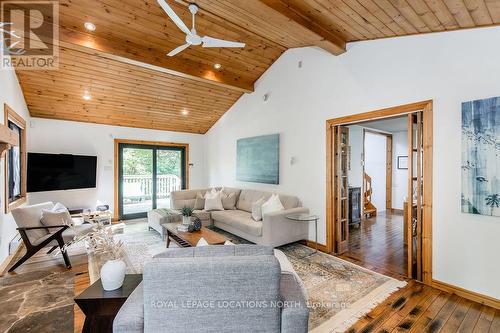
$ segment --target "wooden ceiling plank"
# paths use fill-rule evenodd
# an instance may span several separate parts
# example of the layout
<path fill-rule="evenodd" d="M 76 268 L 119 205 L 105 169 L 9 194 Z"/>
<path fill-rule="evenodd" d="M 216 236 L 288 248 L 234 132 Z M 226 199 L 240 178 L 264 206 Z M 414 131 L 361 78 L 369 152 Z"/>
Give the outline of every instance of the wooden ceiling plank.
<path fill-rule="evenodd" d="M 50 114 L 54 116 L 61 115 L 68 113 L 77 116 L 99 117 L 125 120 L 129 120 L 131 122 L 153 122 L 159 125 L 164 124 L 184 126 L 189 126 L 194 129 L 203 130 L 205 125 L 217 121 L 220 116 L 212 118 L 199 118 L 189 115 L 179 115 L 175 118 L 164 116 L 163 119 L 156 115 L 152 115 L 145 112 L 141 113 L 128 111 L 119 112 L 119 113 L 112 109 L 104 109 L 91 105 L 87 105 L 83 108 L 79 106 L 69 103 L 61 103 L 60 107 L 52 107 L 46 104 L 39 104 L 33 107 L 39 111 L 39 113 L 43 111 L 46 114 Z M 169 121 L 165 121 L 166 117 Z"/>
<path fill-rule="evenodd" d="M 419 32 L 414 25 L 406 19 L 404 15 L 397 9 L 392 5 L 392 3 L 387 0 L 377 0 L 376 2 L 379 7 L 383 10 L 397 23 L 405 30 L 407 34 L 415 34 Z"/>
<path fill-rule="evenodd" d="M 58 120 L 75 121 L 79 122 L 101 124 L 113 126 L 121 126 L 137 128 L 151 129 L 172 131 L 179 132 L 186 132 L 191 133 L 204 134 L 208 129 L 201 130 L 197 130 L 192 128 L 188 126 L 181 127 L 177 126 L 170 126 L 167 124 L 159 126 L 155 123 L 132 122 L 124 120 L 115 120 L 108 118 L 96 117 L 92 117 L 80 118 L 80 116 L 74 116 L 71 114 L 67 114 L 59 116 L 54 116 L 50 114 L 41 113 L 34 112 L 34 117 Z"/>
<path fill-rule="evenodd" d="M 372 0 L 356 0 L 368 10 L 382 22 L 393 31 L 394 34 L 398 36 L 405 35 L 406 33 L 404 29 L 397 23 L 383 10 Z"/>
<path fill-rule="evenodd" d="M 179 114 L 181 110 L 186 109 L 193 112 L 198 111 L 201 113 L 213 110 L 223 110 L 231 106 L 235 101 L 227 103 L 195 102 L 188 99 L 187 100 L 171 98 L 156 97 L 154 100 L 152 96 L 146 96 L 142 94 L 123 93 L 118 91 L 111 91 L 95 90 L 91 92 L 93 100 L 104 105 L 107 103 L 125 107 L 128 105 L 146 109 L 154 107 L 159 110 L 155 112 L 159 114 L 166 112 L 160 111 L 162 107 L 172 107 L 175 111 L 175 115 Z M 78 101 L 82 97 L 82 93 L 78 90 L 68 91 L 74 87 L 71 87 L 60 84 L 53 85 L 54 89 L 44 89 L 42 84 L 32 83 L 24 83 L 23 86 L 28 91 L 37 91 L 34 95 L 43 96 L 54 96 L 62 100 L 72 98 Z M 61 89 L 66 89 L 63 94 L 60 91 Z M 114 96 L 112 98 L 108 97 L 110 93 Z M 77 103 L 85 103 L 83 100 Z M 60 90 L 55 90 L 57 88 Z M 120 98 L 120 100 L 115 99 Z"/>
<path fill-rule="evenodd" d="M 468 28 L 475 27 L 474 21 L 464 3 L 462 0 L 443 0 L 450 11 L 455 18 L 461 28 Z"/>
<path fill-rule="evenodd" d="M 464 3 L 468 10 L 476 25 L 484 26 L 494 24 L 491 16 L 489 13 L 488 9 L 484 0 L 464 0 Z"/>
<path fill-rule="evenodd" d="M 345 41 L 317 24 L 313 21 L 309 20 L 306 15 L 282 1 L 270 0 L 259 0 L 270 8 L 317 35 L 319 40 L 314 44 L 335 55 L 343 54 L 346 50 Z"/>
<path fill-rule="evenodd" d="M 245 1 L 245 6 L 241 6 L 241 2 L 233 1 L 222 1 L 196 0 L 195 2 L 200 6 L 200 10 L 209 16 L 213 16 L 219 19 L 225 19 L 242 28 L 255 33 L 266 37 L 286 48 L 291 48 L 305 45 L 304 43 L 310 38 L 311 34 L 298 26 L 293 24 L 288 24 L 289 20 L 278 13 L 267 10 L 267 6 L 263 4 L 258 0 L 251 0 Z M 182 0 L 176 0 L 183 2 L 186 6 L 190 1 Z"/>
<path fill-rule="evenodd" d="M 299 9 L 304 13 L 312 20 L 314 20 L 327 29 L 332 32 L 338 34 L 345 40 L 351 41 L 365 39 L 364 35 L 358 31 L 355 27 L 351 25 L 352 20 L 346 21 L 331 11 L 325 9 L 325 7 L 313 0 L 288 0 L 294 7 Z"/>
<path fill-rule="evenodd" d="M 119 44 L 110 45 L 106 40 L 92 39 L 88 41 L 82 40 L 77 36 L 65 29 L 64 37 L 61 38 L 60 45 L 67 48 L 91 54 L 96 54 L 103 58 L 122 62 L 130 65 L 137 66 L 180 77 L 208 83 L 246 93 L 253 91 L 253 82 L 240 82 L 240 77 L 230 77 L 227 72 L 222 74 L 207 66 L 202 66 L 185 60 L 179 61 L 171 61 L 163 58 L 163 54 L 159 57 L 152 56 L 147 59 L 143 56 L 138 56 L 119 46 Z M 89 48 L 86 44 L 89 42 L 93 46 Z M 145 53 L 149 50 L 143 50 Z"/>
<path fill-rule="evenodd" d="M 415 12 L 420 16 L 422 20 L 427 26 L 430 30 L 435 31 L 441 31 L 446 30 L 439 20 L 425 2 L 424 0 L 408 0 L 408 2 Z"/>
<path fill-rule="evenodd" d="M 391 0 L 392 5 L 405 17 L 407 21 L 411 23 L 417 30 L 420 33 L 426 33 L 432 31 L 410 5 L 406 0 Z"/>
<path fill-rule="evenodd" d="M 153 78 L 155 84 L 160 83 L 170 85 L 174 85 L 181 90 L 184 86 L 189 85 L 190 89 L 194 88 L 201 91 L 210 92 L 223 92 L 229 96 L 240 96 L 240 93 L 233 90 L 198 81 L 191 80 L 172 76 L 166 73 L 153 71 L 147 68 L 139 67 L 133 67 L 133 73 L 131 73 L 131 66 L 128 64 L 76 51 L 68 49 L 60 48 L 60 64 L 64 67 L 66 63 L 76 65 L 92 71 L 88 71 L 89 75 L 92 75 L 93 71 L 110 72 L 116 72 L 122 77 L 128 78 L 147 85 Z M 54 72 L 46 71 L 45 73 L 49 75 Z M 69 59 L 75 59 L 74 62 Z M 116 76 L 111 77 L 116 78 Z"/>
<path fill-rule="evenodd" d="M 154 122 L 158 124 L 158 125 L 163 124 L 178 125 L 182 126 L 189 125 L 193 128 L 197 126 L 211 123 L 217 120 L 220 116 L 212 118 L 199 118 L 195 116 L 187 115 L 188 116 L 178 115 L 176 120 L 170 119 L 167 121 L 162 121 L 157 115 L 146 112 L 141 113 L 129 111 L 128 110 L 118 113 L 113 109 L 105 109 L 90 105 L 86 105 L 85 108 L 69 103 L 64 103 L 60 105 L 64 108 L 53 108 L 45 104 L 36 104 L 36 108 L 43 108 L 43 112 L 47 114 L 51 114 L 55 116 L 68 113 L 80 116 L 101 117 L 125 120 L 133 121 Z M 149 121 L 144 121 L 148 119 L 152 119 Z"/>
<path fill-rule="evenodd" d="M 495 24 L 500 24 L 500 2 L 497 0 L 484 0 L 489 12 L 492 19 Z"/>
<path fill-rule="evenodd" d="M 387 37 L 387 34 L 380 30 L 378 26 L 372 23 L 370 19 L 362 15 L 352 7 L 355 2 L 338 0 L 328 0 L 334 7 L 343 12 L 347 15 L 358 24 L 366 29 L 372 33 L 376 38 L 380 38 Z M 362 6 L 358 6 L 358 9 L 363 8 Z M 373 14 L 369 18 L 374 18 Z M 374 19 L 379 22 L 377 18 Z M 385 25 L 382 26 L 385 27 Z"/>
<path fill-rule="evenodd" d="M 89 17 L 100 28 L 92 34 L 110 39 L 119 32 L 120 23 L 126 20 L 127 38 L 133 42 L 141 41 L 148 42 L 148 45 L 163 45 L 161 51 L 165 53 L 174 48 L 185 43 L 185 37 L 163 12 L 160 12 L 160 16 L 143 14 L 140 8 L 133 7 L 122 1 L 102 0 L 97 3 L 105 8 L 92 8 Z M 195 61 L 205 58 L 204 64 L 211 66 L 217 58 L 233 72 L 240 68 L 243 63 L 252 63 L 260 73 L 264 72 L 272 62 L 282 51 L 277 51 L 271 58 L 269 55 L 274 45 L 251 36 L 247 33 L 238 33 L 223 28 L 216 24 L 209 24 L 210 32 L 215 37 L 245 41 L 248 46 L 244 49 L 234 49 L 226 48 L 216 49 L 205 49 L 193 46 L 177 56 Z M 73 4 L 70 12 L 65 13 L 63 24 L 67 26 L 77 21 L 84 21 L 81 17 L 75 16 L 88 9 L 84 2 L 79 5 Z M 67 28 L 84 32 L 83 23 Z M 208 28 L 198 31 L 202 35 Z M 233 56 L 236 51 L 239 57 Z M 187 12 L 187 8 L 183 8 L 183 12 Z M 197 20 L 202 23 L 207 20 Z"/>
<path fill-rule="evenodd" d="M 89 71 L 93 69 L 79 68 L 69 68 L 56 74 L 49 71 L 44 73 L 44 77 L 39 79 L 63 80 L 64 77 L 69 77 L 68 81 L 72 81 L 84 86 L 88 89 L 92 88 L 92 82 L 113 84 L 119 87 L 128 87 L 137 91 L 149 91 L 160 94 L 188 94 L 195 91 L 201 95 L 206 94 L 213 95 L 213 99 L 224 100 L 231 100 L 240 96 L 242 93 L 236 94 L 228 92 L 206 89 L 196 89 L 196 87 L 191 85 L 176 85 L 167 81 L 162 83 L 159 79 L 154 82 L 147 82 L 146 79 L 130 79 L 135 81 L 125 81 L 121 78 L 125 78 L 129 75 L 115 76 L 120 73 L 107 73 L 96 70 L 96 74 L 101 75 L 97 80 Z M 22 78 L 29 81 L 32 76 L 22 74 Z M 71 71 L 71 73 L 66 72 Z"/>
<path fill-rule="evenodd" d="M 442 24 L 447 30 L 455 30 L 459 28 L 458 22 L 456 21 L 454 17 L 450 12 L 448 8 L 445 3 L 441 0 L 425 0 L 425 1 L 429 7 Z"/>
<path fill-rule="evenodd" d="M 378 18 L 376 14 L 380 14 L 380 11 L 377 6 L 377 12 L 373 13 L 359 2 L 360 1 L 354 0 L 350 0 L 348 1 L 344 1 L 345 4 L 350 7 L 357 13 L 365 20 L 369 22 L 372 25 L 386 37 L 391 37 L 396 36 L 396 33 L 386 24 Z"/>
<path fill-rule="evenodd" d="M 327 0 L 312 0 L 317 3 L 322 7 L 322 11 L 326 10 L 340 18 L 345 22 L 346 22 L 354 29 L 358 32 L 363 35 L 363 39 L 372 39 L 377 38 L 375 34 L 364 26 L 359 24 L 359 23 L 346 13 L 338 8 L 338 6 L 334 5 L 331 1 Z"/>

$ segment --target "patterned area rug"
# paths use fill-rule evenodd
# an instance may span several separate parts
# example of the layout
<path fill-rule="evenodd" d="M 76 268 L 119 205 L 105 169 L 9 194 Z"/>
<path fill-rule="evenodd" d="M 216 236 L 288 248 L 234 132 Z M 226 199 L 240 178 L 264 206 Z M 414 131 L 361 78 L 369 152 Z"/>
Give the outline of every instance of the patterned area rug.
<path fill-rule="evenodd" d="M 37 271 L 28 273 L 7 276 L 0 278 L 0 302 L 1 306 L 0 317 L 0 332 L 12 333 L 31 332 L 73 332 L 73 313 L 74 281 L 72 272 L 64 272 Z"/>
<path fill-rule="evenodd" d="M 387 298 L 393 292 L 406 285 L 406 283 L 377 273 L 325 253 L 319 253 L 307 256 L 313 250 L 303 245 L 296 243 L 278 248 L 286 254 L 286 255 L 303 281 L 309 296 L 310 317 L 309 328 L 311 332 L 343 332 L 361 317 Z M 141 273 L 144 264 L 151 260 L 152 256 L 165 250 L 165 245 L 157 231 L 149 231 L 144 220 L 128 224 L 123 234 L 117 235 L 125 244 L 125 250 L 130 273 Z M 214 227 L 213 230 L 222 234 L 231 240 L 234 244 L 249 243 L 243 239 Z"/>

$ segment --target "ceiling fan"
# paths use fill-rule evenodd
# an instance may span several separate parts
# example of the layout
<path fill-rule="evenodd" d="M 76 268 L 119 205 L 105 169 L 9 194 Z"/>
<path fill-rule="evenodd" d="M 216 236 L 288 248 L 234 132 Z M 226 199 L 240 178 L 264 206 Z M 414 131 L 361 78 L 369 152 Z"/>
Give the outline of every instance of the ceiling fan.
<path fill-rule="evenodd" d="M 192 45 L 201 45 L 205 48 L 224 47 L 237 48 L 241 48 L 245 47 L 245 43 L 236 42 L 219 39 L 207 36 L 202 37 L 198 35 L 195 26 L 195 16 L 199 9 L 198 5 L 191 3 L 188 7 L 192 15 L 192 28 L 190 31 L 180 18 L 166 2 L 165 0 L 157 0 L 160 5 L 170 18 L 177 26 L 181 30 L 186 34 L 186 44 L 180 46 L 169 52 L 167 55 L 171 57 L 181 52 Z"/>

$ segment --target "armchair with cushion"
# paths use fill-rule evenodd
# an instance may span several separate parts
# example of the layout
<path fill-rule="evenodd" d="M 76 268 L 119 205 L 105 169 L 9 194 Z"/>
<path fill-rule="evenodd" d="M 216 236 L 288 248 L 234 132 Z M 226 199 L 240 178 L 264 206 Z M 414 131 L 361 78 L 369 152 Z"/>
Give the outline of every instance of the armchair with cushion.
<path fill-rule="evenodd" d="M 39 204 L 17 208 L 12 210 L 12 214 L 26 249 L 26 253 L 8 270 L 12 272 L 33 255 L 46 246 L 51 246 L 49 253 L 59 247 L 61 250 L 64 261 L 67 268 L 71 268 L 71 264 L 66 251 L 62 251 L 64 244 L 72 240 L 76 236 L 91 231 L 92 227 L 90 224 L 84 224 L 71 228 L 67 225 L 62 223 L 53 225 L 42 225 L 41 220 L 43 210 L 51 210 L 55 205 L 51 202 L 48 202 Z"/>
<path fill-rule="evenodd" d="M 282 271 L 282 265 L 275 255 L 272 248 L 253 245 L 238 245 L 234 246 L 207 246 L 195 248 L 169 249 L 144 266 L 143 281 L 129 297 L 114 319 L 113 332 L 118 333 L 166 332 L 270 332 L 305 333 L 308 329 L 308 319 L 307 296 L 298 275 Z"/>

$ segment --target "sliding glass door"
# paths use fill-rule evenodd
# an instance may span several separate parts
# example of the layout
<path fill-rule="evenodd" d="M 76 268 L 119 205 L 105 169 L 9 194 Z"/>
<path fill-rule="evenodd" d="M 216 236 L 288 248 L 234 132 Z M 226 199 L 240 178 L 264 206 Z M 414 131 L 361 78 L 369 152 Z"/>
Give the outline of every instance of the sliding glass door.
<path fill-rule="evenodd" d="M 168 208 L 170 200 L 170 191 L 186 189 L 186 152 L 185 147 L 179 146 L 163 146 L 140 144 L 119 143 L 119 178 L 118 182 L 119 216 L 120 219 L 130 219 L 146 217 L 148 211 L 157 208 Z"/>

